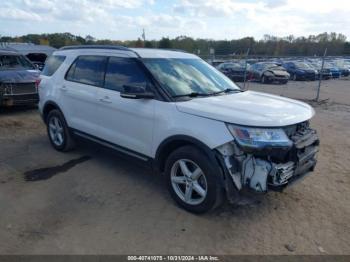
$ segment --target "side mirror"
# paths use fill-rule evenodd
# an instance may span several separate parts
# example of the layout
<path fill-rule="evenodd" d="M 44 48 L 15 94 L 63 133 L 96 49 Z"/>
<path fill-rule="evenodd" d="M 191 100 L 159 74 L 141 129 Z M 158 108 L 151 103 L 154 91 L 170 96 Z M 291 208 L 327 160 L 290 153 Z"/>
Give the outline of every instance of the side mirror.
<path fill-rule="evenodd" d="M 133 99 L 152 99 L 154 98 L 154 94 L 151 92 L 147 92 L 144 87 L 128 85 L 123 85 L 124 91 L 120 92 L 120 96 L 124 98 Z"/>

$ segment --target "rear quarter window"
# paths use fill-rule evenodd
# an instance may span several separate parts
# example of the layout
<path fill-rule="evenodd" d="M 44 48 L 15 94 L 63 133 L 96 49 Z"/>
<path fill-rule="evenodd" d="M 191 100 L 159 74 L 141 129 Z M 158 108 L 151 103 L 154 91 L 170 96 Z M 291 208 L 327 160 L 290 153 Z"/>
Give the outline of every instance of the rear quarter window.
<path fill-rule="evenodd" d="M 55 73 L 60 66 L 62 64 L 66 57 L 65 56 L 57 55 L 52 55 L 54 56 L 50 56 L 45 63 L 45 65 L 43 70 L 41 73 L 42 75 L 51 76 Z"/>

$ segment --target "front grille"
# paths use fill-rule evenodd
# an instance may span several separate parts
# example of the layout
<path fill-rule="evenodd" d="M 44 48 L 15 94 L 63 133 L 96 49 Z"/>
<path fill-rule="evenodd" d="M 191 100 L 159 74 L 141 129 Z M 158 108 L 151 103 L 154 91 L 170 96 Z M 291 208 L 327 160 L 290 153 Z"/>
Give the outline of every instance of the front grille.
<path fill-rule="evenodd" d="M 273 167 L 271 171 L 273 173 L 269 175 L 272 177 L 271 180 L 270 184 L 275 185 L 282 185 L 287 183 L 290 178 L 294 175 L 295 164 L 291 161 L 290 162 L 278 164 L 273 165 Z"/>
<path fill-rule="evenodd" d="M 35 83 L 36 82 L 26 82 L 24 83 L 3 83 L 1 86 L 4 94 L 7 95 L 11 95 L 30 94 L 37 93 L 37 89 Z"/>
<path fill-rule="evenodd" d="M 0 107 L 1 105 L 5 106 L 22 105 L 28 105 L 35 104 L 39 102 L 39 97 L 38 93 L 34 93 L 32 94 L 26 94 L 8 95 L 3 95 L 1 99 L 0 100 Z"/>
<path fill-rule="evenodd" d="M 292 126 L 285 127 L 284 129 L 289 138 L 293 141 L 293 146 L 283 159 L 284 160 L 275 158 L 271 160 L 275 162 L 271 171 L 269 185 L 274 186 L 281 186 L 287 184 L 291 180 L 308 172 L 313 170 L 316 164 L 316 156 L 319 149 L 319 139 L 315 130 L 314 130 L 309 127 L 309 123 L 310 122 L 306 121 Z"/>

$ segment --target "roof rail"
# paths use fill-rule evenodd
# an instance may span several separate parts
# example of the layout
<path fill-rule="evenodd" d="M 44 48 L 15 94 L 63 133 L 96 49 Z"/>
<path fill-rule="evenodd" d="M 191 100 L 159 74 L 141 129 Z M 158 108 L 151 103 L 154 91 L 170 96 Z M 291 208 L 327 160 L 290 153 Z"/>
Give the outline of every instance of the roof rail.
<path fill-rule="evenodd" d="M 60 50 L 66 50 L 83 49 L 111 49 L 127 51 L 133 51 L 128 48 L 123 46 L 115 45 L 74 45 L 70 46 L 65 46 L 60 48 Z"/>
<path fill-rule="evenodd" d="M 182 49 L 170 48 L 158 48 L 158 49 L 170 51 L 174 51 L 178 52 L 189 53 L 188 51 Z"/>
<path fill-rule="evenodd" d="M 132 50 L 131 49 L 124 46 L 116 45 L 73 45 L 71 46 L 65 46 L 60 48 L 59 50 L 67 50 L 84 49 L 108 49 L 115 50 L 128 51 L 133 53 L 137 55 L 137 57 L 140 57 L 138 53 L 136 51 Z"/>

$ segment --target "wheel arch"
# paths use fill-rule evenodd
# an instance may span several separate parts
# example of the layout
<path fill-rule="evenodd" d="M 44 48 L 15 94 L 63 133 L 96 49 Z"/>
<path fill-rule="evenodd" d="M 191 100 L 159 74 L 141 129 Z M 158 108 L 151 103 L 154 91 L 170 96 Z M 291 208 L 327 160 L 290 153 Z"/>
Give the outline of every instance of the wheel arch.
<path fill-rule="evenodd" d="M 57 105 L 58 104 L 52 101 L 47 101 L 43 107 L 42 116 L 45 123 L 46 123 L 47 117 L 50 111 L 54 110 L 55 109 L 59 110 L 63 115 L 61 108 Z"/>
<path fill-rule="evenodd" d="M 162 141 L 158 147 L 156 152 L 154 161 L 155 163 L 154 167 L 159 171 L 163 172 L 165 168 L 165 163 L 170 154 L 176 149 L 187 145 L 191 145 L 199 149 L 212 161 L 218 164 L 215 154 L 212 149 L 209 148 L 206 144 L 199 140 L 193 137 L 185 135 L 176 135 L 169 137 Z"/>

